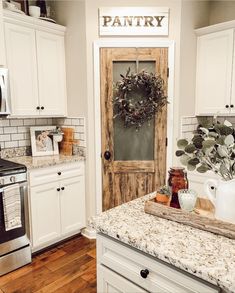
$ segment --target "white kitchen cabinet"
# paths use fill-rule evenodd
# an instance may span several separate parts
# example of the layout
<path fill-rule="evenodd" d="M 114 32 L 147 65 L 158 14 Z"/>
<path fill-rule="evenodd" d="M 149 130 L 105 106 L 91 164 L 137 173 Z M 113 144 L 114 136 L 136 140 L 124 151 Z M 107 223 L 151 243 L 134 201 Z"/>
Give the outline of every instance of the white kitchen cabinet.
<path fill-rule="evenodd" d="M 66 99 L 65 66 L 64 36 L 62 36 L 42 31 L 36 31 L 37 49 L 38 72 L 39 90 L 39 95 L 40 103 L 41 107 L 44 107 L 43 111 L 40 112 L 45 115 L 52 115 L 50 114 L 61 116 L 65 115 L 66 103 Z"/>
<path fill-rule="evenodd" d="M 60 186 L 61 192 L 60 196 L 61 210 L 61 230 L 62 236 L 85 227 L 85 195 L 84 197 L 85 191 L 85 187 L 84 176 L 77 176 L 72 178 L 66 179 L 61 181 Z"/>
<path fill-rule="evenodd" d="M 31 201 L 32 228 L 32 236 L 33 244 L 38 246 L 51 241 L 60 237 L 60 200 L 59 193 L 57 190 L 58 186 L 58 182 L 51 182 L 53 183 L 43 184 L 40 186 L 32 187 L 30 191 Z"/>
<path fill-rule="evenodd" d="M 9 68 L 9 76 L 10 80 L 12 116 L 51 116 L 66 116 L 67 112 L 66 79 L 65 64 L 64 36 L 65 28 L 59 25 L 53 24 L 27 16 L 17 15 L 8 11 L 4 11 L 4 25 L 6 52 L 7 67 Z"/>
<path fill-rule="evenodd" d="M 214 26 L 195 30 L 198 35 L 197 42 L 197 61 L 196 84 L 196 115 L 229 115 L 235 113 L 235 83 L 234 46 L 234 34 L 235 22 L 230 22 L 226 24 L 219 24 Z"/>
<path fill-rule="evenodd" d="M 133 290 L 128 290 L 128 286 L 134 285 L 144 291 L 135 291 L 138 292 L 146 292 L 165 293 L 198 293 L 216 293 L 220 292 L 220 289 L 176 268 L 145 254 L 118 241 L 112 239 L 101 234 L 97 234 L 97 284 L 98 292 L 102 293 L 115 292 L 136 292 Z"/>
<path fill-rule="evenodd" d="M 5 50 L 4 37 L 3 20 L 3 11 L 2 0 L 0 0 L 0 66 L 1 66 L 5 67 L 6 63 L 5 56 Z"/>
<path fill-rule="evenodd" d="M 107 268 L 102 265 L 97 265 L 97 277 L 99 281 L 97 285 L 97 292 L 100 293 L 124 293 L 128 292 L 139 293 L 147 293 L 147 291 L 143 290 L 143 289 L 124 278 L 122 277 L 118 274 Z"/>
<path fill-rule="evenodd" d="M 78 233 L 86 226 L 85 209 L 85 190 L 84 167 L 84 162 L 80 162 L 72 163 L 29 171 L 29 193 L 31 238 L 33 251 L 36 251 L 61 240 Z"/>
<path fill-rule="evenodd" d="M 9 23 L 5 23 L 5 36 L 7 55 L 7 65 L 9 69 L 10 84 L 11 94 L 11 104 L 12 114 L 17 115 L 35 115 L 40 114 L 36 107 L 39 105 L 38 96 L 37 62 L 36 52 L 35 47 L 36 46 L 35 33 L 34 29 Z"/>

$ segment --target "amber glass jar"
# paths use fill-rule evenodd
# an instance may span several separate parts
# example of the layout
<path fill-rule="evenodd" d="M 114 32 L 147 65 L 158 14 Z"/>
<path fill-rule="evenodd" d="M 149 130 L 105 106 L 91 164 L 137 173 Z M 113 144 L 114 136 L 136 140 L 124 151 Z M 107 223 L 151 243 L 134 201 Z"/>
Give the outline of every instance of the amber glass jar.
<path fill-rule="evenodd" d="M 171 170 L 167 172 L 169 173 L 168 185 L 171 187 L 172 191 L 172 197 L 171 201 L 170 206 L 176 208 L 180 208 L 178 197 L 178 190 L 183 189 L 187 189 L 188 187 L 188 182 L 187 175 L 184 169 L 185 168 L 178 167 L 174 167 L 169 169 Z"/>

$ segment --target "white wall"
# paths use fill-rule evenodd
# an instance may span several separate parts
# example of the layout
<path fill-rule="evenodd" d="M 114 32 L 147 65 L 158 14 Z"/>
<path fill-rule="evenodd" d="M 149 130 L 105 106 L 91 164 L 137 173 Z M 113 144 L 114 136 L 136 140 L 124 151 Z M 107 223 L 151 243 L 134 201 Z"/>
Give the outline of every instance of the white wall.
<path fill-rule="evenodd" d="M 195 111 L 195 92 L 196 70 L 196 60 L 197 40 L 193 29 L 195 29 L 209 25 L 209 2 L 205 1 L 191 0 L 182 1 L 181 26 L 181 32 L 180 55 L 180 95 L 179 116 L 189 116 L 194 115 Z"/>
<path fill-rule="evenodd" d="M 175 67 L 174 74 L 175 78 L 174 89 L 174 134 L 173 143 L 175 144 L 177 139 L 180 135 L 180 121 L 181 115 L 187 115 L 192 114 L 194 105 L 194 89 L 196 40 L 194 34 L 194 29 L 208 24 L 208 8 L 207 1 L 199 2 L 201 1 L 163 0 L 138 0 L 134 1 L 120 0 L 113 1 L 107 0 L 95 0 L 77 1 L 57 1 L 56 6 L 57 21 L 68 26 L 68 37 L 66 42 L 69 103 L 69 114 L 74 116 L 81 115 L 87 117 L 87 184 L 87 212 L 88 216 L 96 214 L 96 208 L 95 201 L 96 197 L 95 188 L 95 126 L 94 91 L 93 93 L 94 83 L 93 79 L 94 71 L 100 68 L 93 68 L 93 42 L 100 39 L 98 33 L 98 8 L 110 6 L 162 6 L 170 8 L 169 37 L 165 38 L 175 41 Z M 140 38 L 144 43 L 144 38 Z M 77 78 L 82 75 L 83 78 Z"/>
<path fill-rule="evenodd" d="M 234 20 L 235 18 L 235 1 L 221 0 L 223 1 L 211 1 L 210 4 L 210 16 L 209 23 L 210 25 L 227 21 Z"/>
<path fill-rule="evenodd" d="M 87 110 L 87 100 L 86 98 L 87 86 L 86 59 L 86 36 L 85 5 L 85 1 L 81 0 L 69 1 L 71 0 L 63 1 L 58 0 L 54 2 L 54 6 L 56 13 L 56 18 L 58 23 L 66 26 L 67 29 L 66 34 L 66 39 L 65 43 L 66 55 L 67 83 L 68 105 L 68 116 L 72 117 L 81 116 L 86 116 Z"/>

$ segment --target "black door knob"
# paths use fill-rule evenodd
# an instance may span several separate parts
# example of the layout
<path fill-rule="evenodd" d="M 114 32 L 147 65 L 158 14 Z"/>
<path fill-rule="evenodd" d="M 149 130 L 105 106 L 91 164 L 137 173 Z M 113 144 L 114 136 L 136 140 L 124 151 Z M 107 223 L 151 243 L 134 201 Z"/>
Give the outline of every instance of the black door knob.
<path fill-rule="evenodd" d="M 41 110 L 44 110 L 44 106 L 41 106 Z"/>
<path fill-rule="evenodd" d="M 232 108 L 234 108 L 234 105 L 232 104 L 229 106 Z"/>
<path fill-rule="evenodd" d="M 149 274 L 149 270 L 147 269 L 143 269 L 145 270 L 141 270 L 140 273 L 141 277 L 145 279 L 146 279 Z"/>
<path fill-rule="evenodd" d="M 229 105 L 224 106 L 227 108 L 229 108 Z"/>
<path fill-rule="evenodd" d="M 60 188 L 57 188 L 58 193 L 60 190 Z"/>
<path fill-rule="evenodd" d="M 40 110 L 40 107 L 38 106 L 35 108 L 38 110 Z"/>
<path fill-rule="evenodd" d="M 61 190 L 64 190 L 66 188 L 62 187 Z"/>
<path fill-rule="evenodd" d="M 61 175 L 61 172 L 56 173 L 59 175 Z"/>
<path fill-rule="evenodd" d="M 104 153 L 104 157 L 107 161 L 108 160 L 111 158 L 111 153 L 109 151 L 105 151 Z"/>

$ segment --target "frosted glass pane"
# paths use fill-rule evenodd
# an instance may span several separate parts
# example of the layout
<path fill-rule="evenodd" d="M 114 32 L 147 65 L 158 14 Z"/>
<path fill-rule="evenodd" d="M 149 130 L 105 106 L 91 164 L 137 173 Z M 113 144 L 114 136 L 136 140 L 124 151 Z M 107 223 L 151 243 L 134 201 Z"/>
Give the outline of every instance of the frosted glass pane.
<path fill-rule="evenodd" d="M 133 160 L 154 160 L 154 119 L 145 123 L 137 132 L 135 126 L 126 128 L 125 129 L 123 120 L 118 117 L 113 120 L 114 132 L 114 160 L 120 161 Z M 131 68 L 131 72 L 136 72 L 137 66 L 139 71 L 144 70 L 148 72 L 155 72 L 155 62 L 151 61 L 142 61 L 137 64 L 134 62 L 124 61 L 119 62 L 113 62 L 113 78 L 114 84 L 121 79 L 120 74 L 125 75 L 129 67 Z M 137 100 L 140 98 L 139 94 L 136 93 L 131 97 Z"/>

